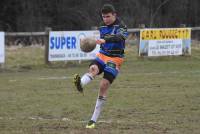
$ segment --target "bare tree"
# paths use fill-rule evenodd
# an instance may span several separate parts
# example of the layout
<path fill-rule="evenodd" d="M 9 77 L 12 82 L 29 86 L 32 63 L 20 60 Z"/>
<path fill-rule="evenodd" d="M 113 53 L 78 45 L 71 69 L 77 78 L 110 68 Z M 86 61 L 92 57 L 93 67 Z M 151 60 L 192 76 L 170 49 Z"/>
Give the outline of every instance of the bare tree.
<path fill-rule="evenodd" d="M 150 24 L 149 24 L 151 28 L 153 26 L 154 20 L 159 11 L 164 5 L 170 1 L 171 0 L 161 0 L 161 2 L 158 6 L 158 7 L 155 8 L 155 11 L 151 6 L 150 13 Z"/>

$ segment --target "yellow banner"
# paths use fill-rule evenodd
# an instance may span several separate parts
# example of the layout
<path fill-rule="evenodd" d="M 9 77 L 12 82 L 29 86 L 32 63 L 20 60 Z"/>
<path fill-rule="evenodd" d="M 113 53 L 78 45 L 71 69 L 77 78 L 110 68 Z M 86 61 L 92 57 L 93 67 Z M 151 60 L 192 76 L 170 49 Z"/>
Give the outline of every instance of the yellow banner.
<path fill-rule="evenodd" d="M 175 39 L 190 39 L 191 37 L 191 29 L 189 28 L 174 28 L 170 29 L 166 28 L 168 29 L 147 29 L 141 30 L 140 35 L 142 40 L 160 40 Z"/>

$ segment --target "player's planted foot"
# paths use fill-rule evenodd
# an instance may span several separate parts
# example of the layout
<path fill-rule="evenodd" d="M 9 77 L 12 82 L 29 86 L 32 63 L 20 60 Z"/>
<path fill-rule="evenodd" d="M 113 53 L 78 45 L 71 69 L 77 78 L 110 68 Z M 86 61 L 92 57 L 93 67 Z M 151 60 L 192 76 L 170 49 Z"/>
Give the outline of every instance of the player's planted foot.
<path fill-rule="evenodd" d="M 81 76 L 80 78 L 79 74 L 75 74 L 74 77 L 74 84 L 76 88 L 79 92 L 83 93 L 83 88 L 81 84 Z"/>
<path fill-rule="evenodd" d="M 93 129 L 91 128 L 95 128 L 95 122 L 92 120 L 90 120 L 86 126 L 86 128 Z"/>

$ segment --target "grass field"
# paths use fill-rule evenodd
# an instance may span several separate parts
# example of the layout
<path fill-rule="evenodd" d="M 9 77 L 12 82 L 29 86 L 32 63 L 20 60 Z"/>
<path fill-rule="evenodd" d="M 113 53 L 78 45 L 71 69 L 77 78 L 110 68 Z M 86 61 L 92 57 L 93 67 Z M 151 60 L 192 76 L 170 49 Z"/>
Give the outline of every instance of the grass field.
<path fill-rule="evenodd" d="M 119 134 L 123 133 L 128 134 L 199 134 L 200 132 L 200 48 L 192 48 L 192 56 L 182 57 L 166 57 L 149 59 L 137 57 L 136 48 L 130 47 L 127 51 L 127 55 L 121 73 L 109 90 L 109 95 L 105 106 L 95 129 L 91 130 L 85 129 L 85 125 L 90 118 L 93 111 L 98 91 L 99 81 L 102 76 L 98 77 L 90 84 L 86 87 L 84 96 L 76 91 L 72 84 L 72 78 L 74 73 L 78 73 L 83 74 L 87 69 L 89 61 L 79 64 L 75 62 L 61 63 L 54 63 L 50 66 L 44 65 L 44 50 L 39 47 L 28 47 L 24 48 L 12 48 L 6 49 L 6 62 L 5 69 L 0 69 L 0 134 L 7 134 L 17 133 L 22 134 L 52 134 L 56 133 L 61 134 L 92 134 L 96 133 L 101 134 Z"/>

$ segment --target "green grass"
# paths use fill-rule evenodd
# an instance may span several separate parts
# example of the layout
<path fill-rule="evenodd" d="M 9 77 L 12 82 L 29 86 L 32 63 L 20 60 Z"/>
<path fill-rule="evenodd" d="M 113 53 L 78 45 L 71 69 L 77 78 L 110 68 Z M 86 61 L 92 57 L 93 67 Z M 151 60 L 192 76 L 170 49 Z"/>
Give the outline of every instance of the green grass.
<path fill-rule="evenodd" d="M 30 133 L 35 134 L 52 134 L 56 133 L 63 134 L 67 133 L 71 134 L 96 133 L 115 133 L 146 134 L 187 134 L 189 133 L 196 134 L 200 133 L 200 87 L 200 48 L 192 48 L 192 56 L 180 57 L 142 58 L 137 57 L 136 48 L 131 47 L 127 51 L 126 59 L 119 76 L 110 88 L 106 104 L 101 115 L 96 129 L 92 130 L 85 129 L 85 125 L 90 118 L 97 98 L 99 82 L 102 76 L 98 77 L 90 84 L 85 88 L 85 96 L 78 93 L 74 88 L 72 84 L 72 77 L 74 73 L 84 74 L 87 69 L 90 62 L 83 62 L 81 65 L 76 62 L 61 63 L 63 62 L 54 63 L 50 66 L 44 65 L 44 50 L 40 48 L 26 47 L 27 48 L 6 49 L 6 62 L 5 69 L 0 69 L 0 133 L 5 134 L 19 133 L 24 134 Z"/>

